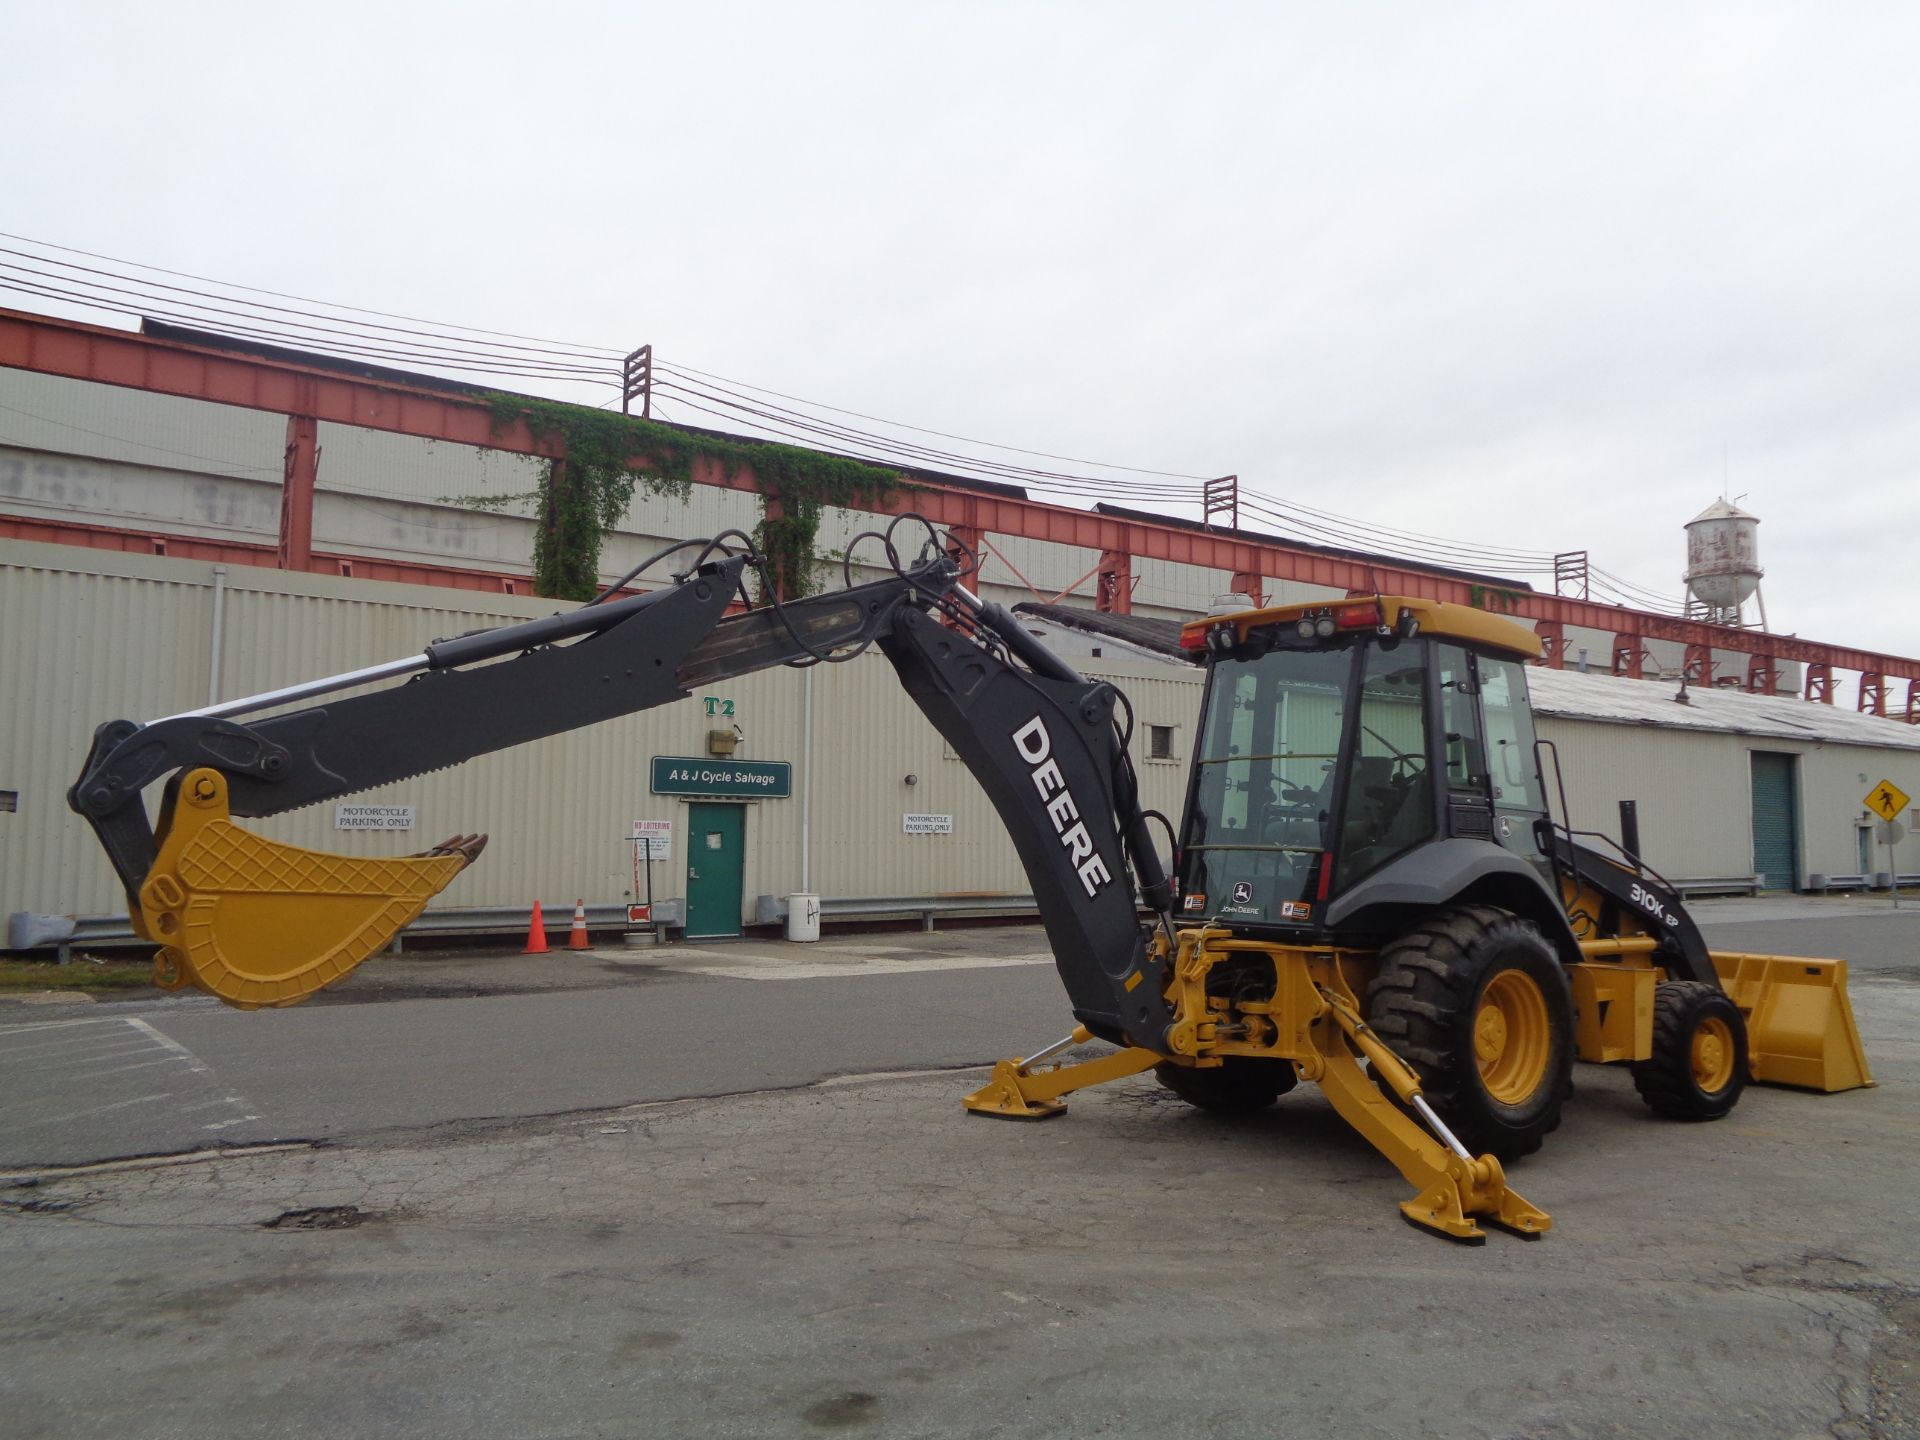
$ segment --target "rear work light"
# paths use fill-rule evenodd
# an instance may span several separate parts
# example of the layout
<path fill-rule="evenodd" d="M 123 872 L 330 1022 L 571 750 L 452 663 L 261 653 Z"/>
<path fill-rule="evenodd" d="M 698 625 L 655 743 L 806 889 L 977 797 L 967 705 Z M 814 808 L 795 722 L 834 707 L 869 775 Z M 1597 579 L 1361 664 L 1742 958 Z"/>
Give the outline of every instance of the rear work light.
<path fill-rule="evenodd" d="M 1335 621 L 1338 628 L 1344 630 L 1363 628 L 1376 628 L 1384 625 L 1384 618 L 1378 604 L 1339 607 L 1335 612 Z"/>

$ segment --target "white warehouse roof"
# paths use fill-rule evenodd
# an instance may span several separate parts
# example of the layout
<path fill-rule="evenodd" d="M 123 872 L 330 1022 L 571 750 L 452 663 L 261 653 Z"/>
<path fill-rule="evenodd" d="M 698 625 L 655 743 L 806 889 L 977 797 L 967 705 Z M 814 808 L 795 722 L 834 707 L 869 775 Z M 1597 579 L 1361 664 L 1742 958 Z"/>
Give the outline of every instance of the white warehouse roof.
<path fill-rule="evenodd" d="M 1527 673 L 1536 711 L 1559 718 L 1631 725 L 1646 725 L 1817 742 L 1920 750 L 1920 726 L 1790 696 L 1765 696 L 1737 690 L 1689 685 L 1686 705 L 1676 702 L 1677 682 L 1671 679 L 1650 681 L 1535 667 Z"/>

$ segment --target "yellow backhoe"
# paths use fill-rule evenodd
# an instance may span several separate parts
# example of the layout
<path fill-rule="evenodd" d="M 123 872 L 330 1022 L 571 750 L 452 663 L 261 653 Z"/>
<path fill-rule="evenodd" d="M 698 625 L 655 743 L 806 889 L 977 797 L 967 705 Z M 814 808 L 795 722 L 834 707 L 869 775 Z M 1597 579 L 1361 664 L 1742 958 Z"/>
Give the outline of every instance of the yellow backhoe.
<path fill-rule="evenodd" d="M 1150 1070 L 1181 1099 L 1216 1112 L 1255 1111 L 1309 1080 L 1415 1187 L 1400 1211 L 1412 1224 L 1459 1241 L 1483 1240 L 1483 1222 L 1535 1239 L 1553 1222 L 1509 1187 L 1503 1169 L 1559 1126 L 1574 1060 L 1625 1063 L 1653 1111 L 1687 1121 L 1724 1117 L 1750 1079 L 1828 1093 L 1871 1085 L 1840 961 L 1710 953 L 1672 886 L 1636 857 L 1552 813 L 1524 669 L 1540 652 L 1531 631 L 1473 608 L 1393 595 L 1213 616 L 1186 626 L 1182 645 L 1209 672 L 1180 833 L 1138 802 L 1126 699 L 1111 683 L 1082 679 L 1007 613 L 964 588 L 965 554 L 931 537 L 912 564 L 899 560 L 899 519 L 878 536 L 896 571 L 890 578 L 805 600 L 740 610 L 752 545 L 738 533 L 675 546 L 648 561 L 697 550 L 670 586 L 523 624 L 435 642 L 417 656 L 148 723 L 104 724 L 69 799 L 100 835 L 165 985 L 193 985 L 243 1008 L 294 1004 L 375 954 L 478 854 L 482 837 L 461 835 L 419 858 L 366 860 L 296 850 L 233 823 L 316 803 L 685 696 L 714 680 L 782 664 L 835 663 L 875 644 L 993 801 L 1029 876 L 1076 1024 L 1065 1039 L 1026 1059 L 1003 1061 L 964 1105 L 975 1114 L 1035 1120 L 1061 1114 L 1068 1092 Z M 1058 1058 L 1095 1038 L 1118 1048 L 1088 1061 Z M 1170 879 L 1150 827 L 1158 819 L 1174 843 Z M 157 826 L 149 824 L 142 792 L 165 781 Z"/>

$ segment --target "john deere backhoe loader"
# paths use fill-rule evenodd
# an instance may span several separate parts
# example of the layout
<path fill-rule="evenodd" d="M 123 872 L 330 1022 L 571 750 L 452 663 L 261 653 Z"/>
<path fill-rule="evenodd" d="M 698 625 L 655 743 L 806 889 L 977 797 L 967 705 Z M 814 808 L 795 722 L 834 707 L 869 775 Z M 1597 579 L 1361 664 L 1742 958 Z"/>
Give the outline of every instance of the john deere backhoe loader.
<path fill-rule="evenodd" d="M 480 836 L 457 837 L 419 858 L 369 861 L 300 850 L 257 836 L 231 818 L 277 814 L 678 698 L 715 680 L 773 666 L 841 661 L 875 644 L 996 805 L 1029 877 L 1077 1027 L 1034 1057 L 1003 1062 L 965 1105 L 975 1113 L 1026 1119 L 1060 1114 L 1067 1092 L 1152 1069 L 1175 1095 L 1214 1111 L 1256 1110 L 1308 1079 L 1419 1192 L 1400 1207 L 1412 1223 L 1458 1240 L 1483 1240 L 1482 1221 L 1534 1238 L 1552 1222 L 1507 1186 L 1502 1163 L 1532 1151 L 1560 1122 L 1573 1060 L 1625 1061 L 1653 1110 L 1688 1120 L 1726 1115 L 1750 1078 L 1830 1091 L 1871 1084 L 1846 995 L 1844 962 L 1708 953 L 1673 889 L 1631 854 L 1604 854 L 1549 813 L 1523 668 L 1540 650 L 1529 630 L 1470 608 L 1386 595 L 1214 617 L 1188 625 L 1182 642 L 1209 673 L 1173 884 L 1158 857 L 1128 757 L 1131 713 L 1113 685 L 1082 679 L 1003 611 L 962 587 L 963 557 L 929 542 L 909 565 L 895 547 L 901 517 L 880 536 L 894 576 L 815 598 L 729 613 L 754 557 L 744 535 L 683 543 L 653 558 L 698 551 L 667 588 L 431 644 L 418 656 L 160 720 L 102 725 L 69 802 L 97 830 L 165 985 L 192 984 L 240 1008 L 294 1004 L 375 954 L 478 854 Z M 1048 1061 L 1095 1037 L 1119 1048 L 1077 1064 Z M 142 791 L 164 779 L 157 825 L 149 824 Z"/>

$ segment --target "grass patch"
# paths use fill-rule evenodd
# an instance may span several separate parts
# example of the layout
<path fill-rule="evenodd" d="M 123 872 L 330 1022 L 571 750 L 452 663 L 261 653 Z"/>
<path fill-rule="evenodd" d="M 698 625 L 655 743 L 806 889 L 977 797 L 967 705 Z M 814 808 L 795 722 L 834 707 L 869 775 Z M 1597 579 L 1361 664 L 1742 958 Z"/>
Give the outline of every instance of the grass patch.
<path fill-rule="evenodd" d="M 70 964 L 62 965 L 52 960 L 0 959 L 0 993 L 15 993 L 47 990 L 118 991 L 152 987 L 152 969 L 150 961 L 95 961 L 77 955 Z"/>

